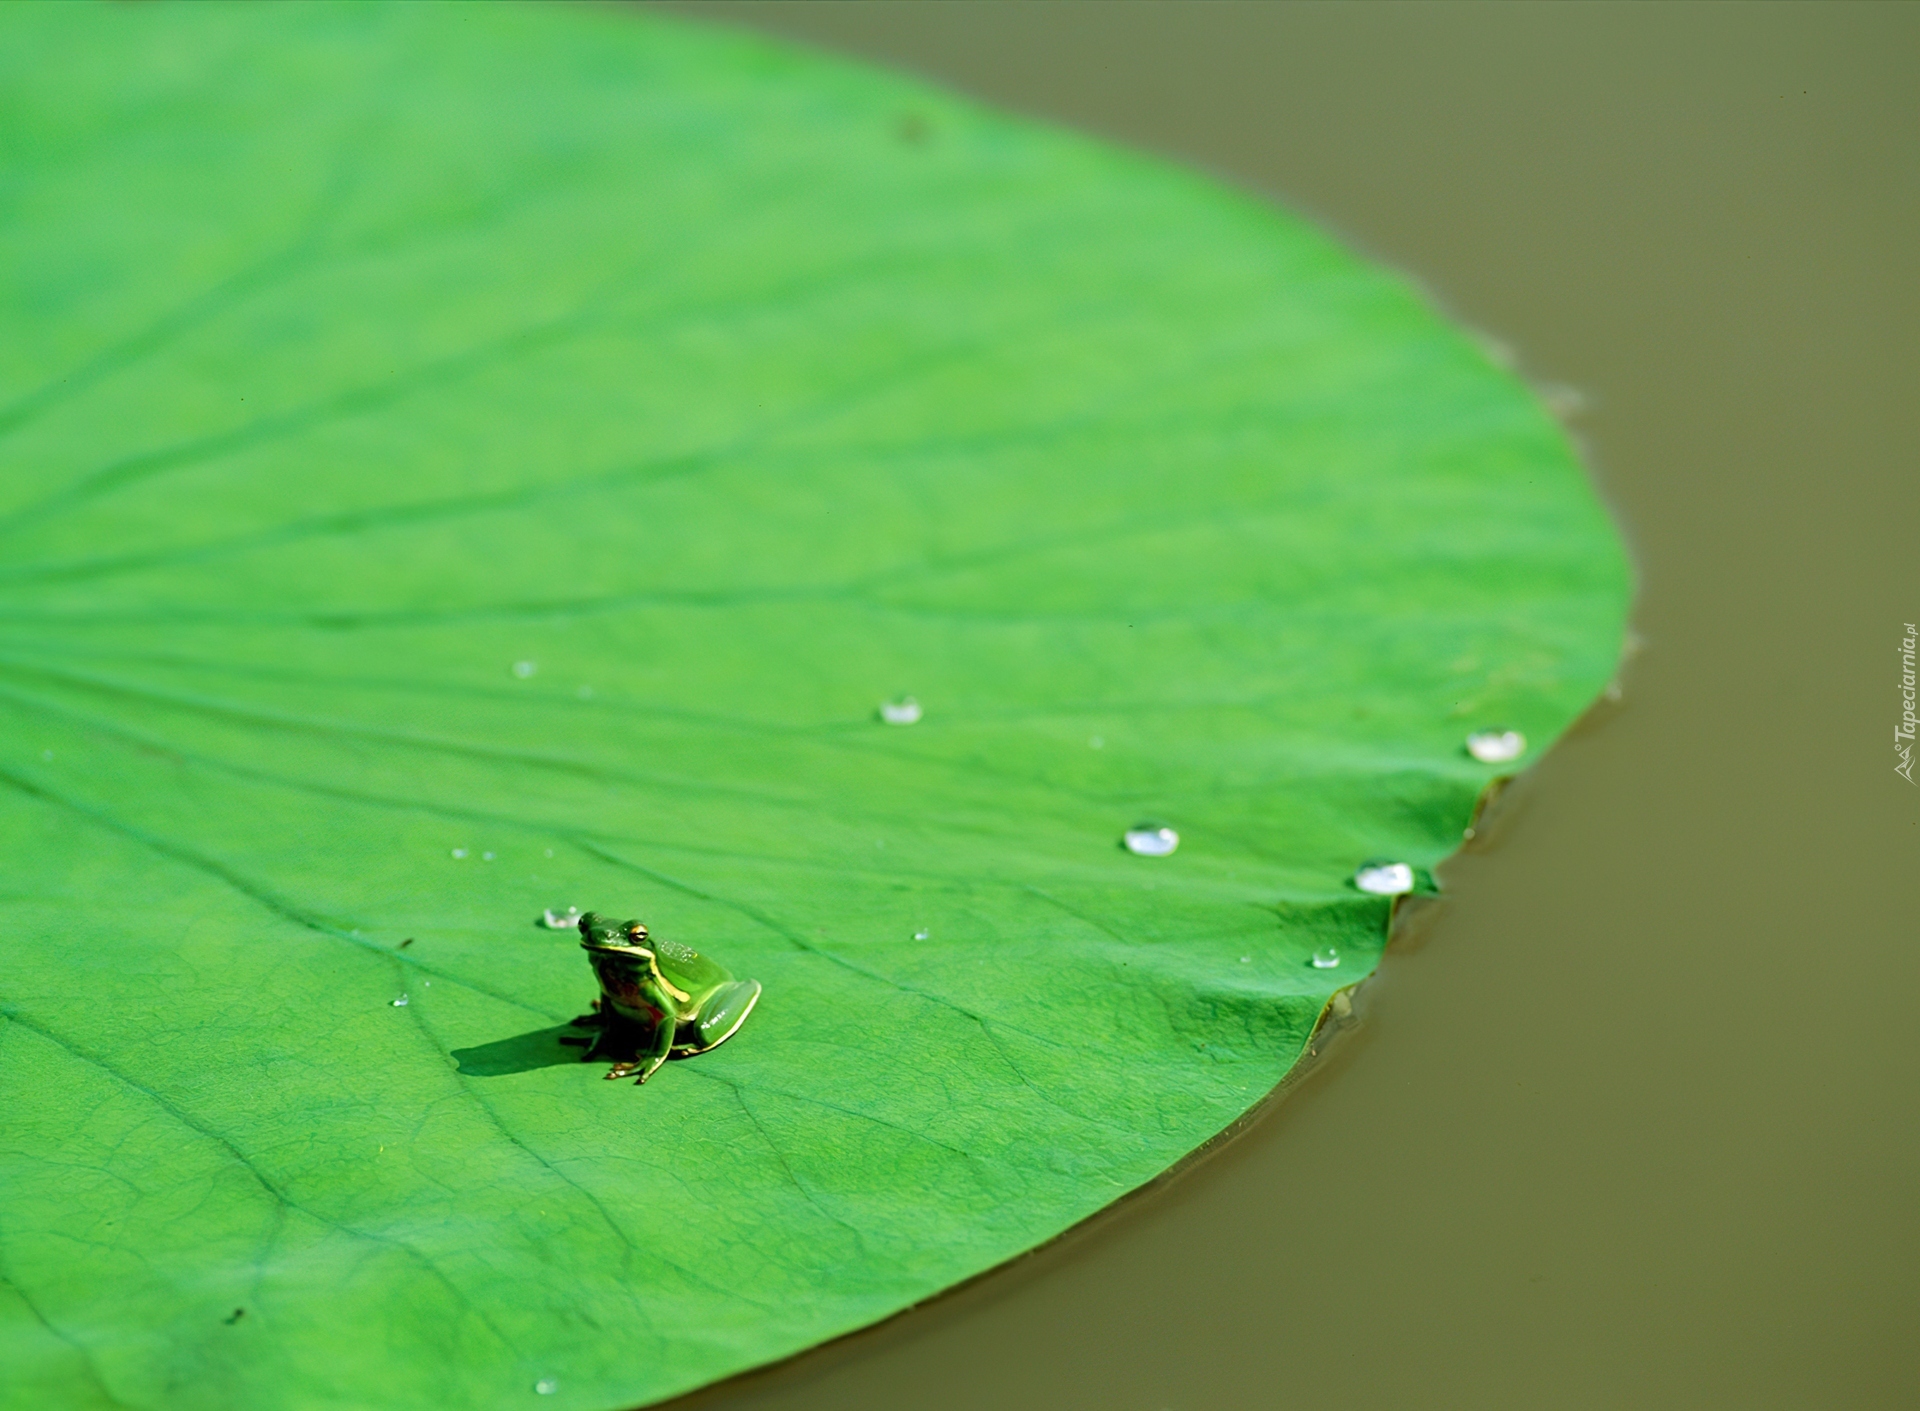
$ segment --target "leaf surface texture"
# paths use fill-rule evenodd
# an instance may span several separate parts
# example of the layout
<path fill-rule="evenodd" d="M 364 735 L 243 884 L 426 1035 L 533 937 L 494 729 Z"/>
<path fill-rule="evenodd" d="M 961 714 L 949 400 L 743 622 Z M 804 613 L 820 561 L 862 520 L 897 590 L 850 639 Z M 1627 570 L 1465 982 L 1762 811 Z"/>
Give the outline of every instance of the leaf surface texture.
<path fill-rule="evenodd" d="M 0 221 L 0 919 L 0 1404 L 174 1408 L 628 1406 L 674 1394 L 874 1321 L 1046 1240 L 1168 1168 L 1261 1099 L 1294 1064 L 1330 996 L 1376 964 L 1389 907 L 1348 882 L 1370 856 L 1429 866 L 1453 849 L 1490 770 L 1461 752 L 1468 729 L 1499 724 L 1550 742 L 1612 672 L 1628 590 L 1620 547 L 1559 432 L 1529 395 L 1410 291 L 1288 216 L 1196 176 L 877 72 L 745 37 L 602 11 L 492 7 L 10 7 L 0 14 L 5 215 Z M 635 916 L 766 986 L 739 1037 L 634 1089 L 556 1042 L 595 991 L 577 946 L 534 922 L 565 904 Z M 1121 831 L 1146 819 L 1180 830 L 1172 857 L 1129 856 Z M 925 717 L 890 727 L 876 707 L 906 693 Z"/>

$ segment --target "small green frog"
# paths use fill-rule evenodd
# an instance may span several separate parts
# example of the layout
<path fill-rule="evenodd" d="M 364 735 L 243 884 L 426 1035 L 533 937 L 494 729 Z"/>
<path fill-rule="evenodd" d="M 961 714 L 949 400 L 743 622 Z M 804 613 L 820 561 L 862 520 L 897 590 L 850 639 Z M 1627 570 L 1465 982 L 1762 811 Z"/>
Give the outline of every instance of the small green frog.
<path fill-rule="evenodd" d="M 608 1056 L 614 1061 L 606 1079 L 618 1079 L 638 1070 L 641 1085 L 669 1058 L 691 1057 L 712 1050 L 739 1030 L 761 995 L 761 985 L 754 980 L 738 981 L 721 965 L 676 942 L 650 939 L 647 927 L 637 920 L 619 922 L 590 911 L 578 920 L 582 943 L 602 990 L 590 1013 L 573 1020 L 574 1026 L 599 1028 L 596 1036 L 562 1039 L 587 1048 L 582 1061 Z"/>

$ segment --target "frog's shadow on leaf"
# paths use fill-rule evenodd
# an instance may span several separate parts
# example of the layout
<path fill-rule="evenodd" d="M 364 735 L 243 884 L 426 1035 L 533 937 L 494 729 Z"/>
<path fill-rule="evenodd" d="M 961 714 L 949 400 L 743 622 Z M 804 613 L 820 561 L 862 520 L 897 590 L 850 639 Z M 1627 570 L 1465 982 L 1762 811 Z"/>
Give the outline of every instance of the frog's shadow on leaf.
<path fill-rule="evenodd" d="M 580 1060 L 580 1049 L 563 1045 L 560 1040 L 563 1035 L 577 1035 L 578 1030 L 563 1024 L 539 1029 L 488 1043 L 450 1051 L 463 1075 L 482 1077 L 503 1076 Z"/>

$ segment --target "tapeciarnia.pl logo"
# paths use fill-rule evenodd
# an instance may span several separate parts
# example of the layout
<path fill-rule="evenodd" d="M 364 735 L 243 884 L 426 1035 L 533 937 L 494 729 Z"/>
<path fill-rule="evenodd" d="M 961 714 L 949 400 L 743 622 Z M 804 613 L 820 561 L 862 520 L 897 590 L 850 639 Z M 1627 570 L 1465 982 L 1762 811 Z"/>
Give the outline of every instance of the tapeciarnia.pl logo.
<path fill-rule="evenodd" d="M 1916 676 L 1915 671 L 1916 627 L 1913 622 L 1904 625 L 1905 635 L 1900 647 L 1901 669 L 1900 693 L 1903 701 L 1900 723 L 1896 726 L 1894 743 L 1898 760 L 1894 770 L 1911 784 L 1915 783 L 1913 776 L 1913 746 L 1916 730 Z"/>

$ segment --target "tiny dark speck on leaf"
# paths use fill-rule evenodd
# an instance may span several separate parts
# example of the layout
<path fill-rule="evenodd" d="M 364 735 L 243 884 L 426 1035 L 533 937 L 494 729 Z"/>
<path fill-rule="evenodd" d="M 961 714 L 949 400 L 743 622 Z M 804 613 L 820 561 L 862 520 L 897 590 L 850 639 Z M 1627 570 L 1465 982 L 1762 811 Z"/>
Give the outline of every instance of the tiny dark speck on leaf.
<path fill-rule="evenodd" d="M 400 943 L 399 948 L 403 949 L 413 944 L 415 938 L 406 938 Z"/>
<path fill-rule="evenodd" d="M 230 1316 L 222 1320 L 226 1324 L 231 1325 L 236 1323 L 244 1317 L 245 1313 L 244 1308 L 235 1308 Z"/>

